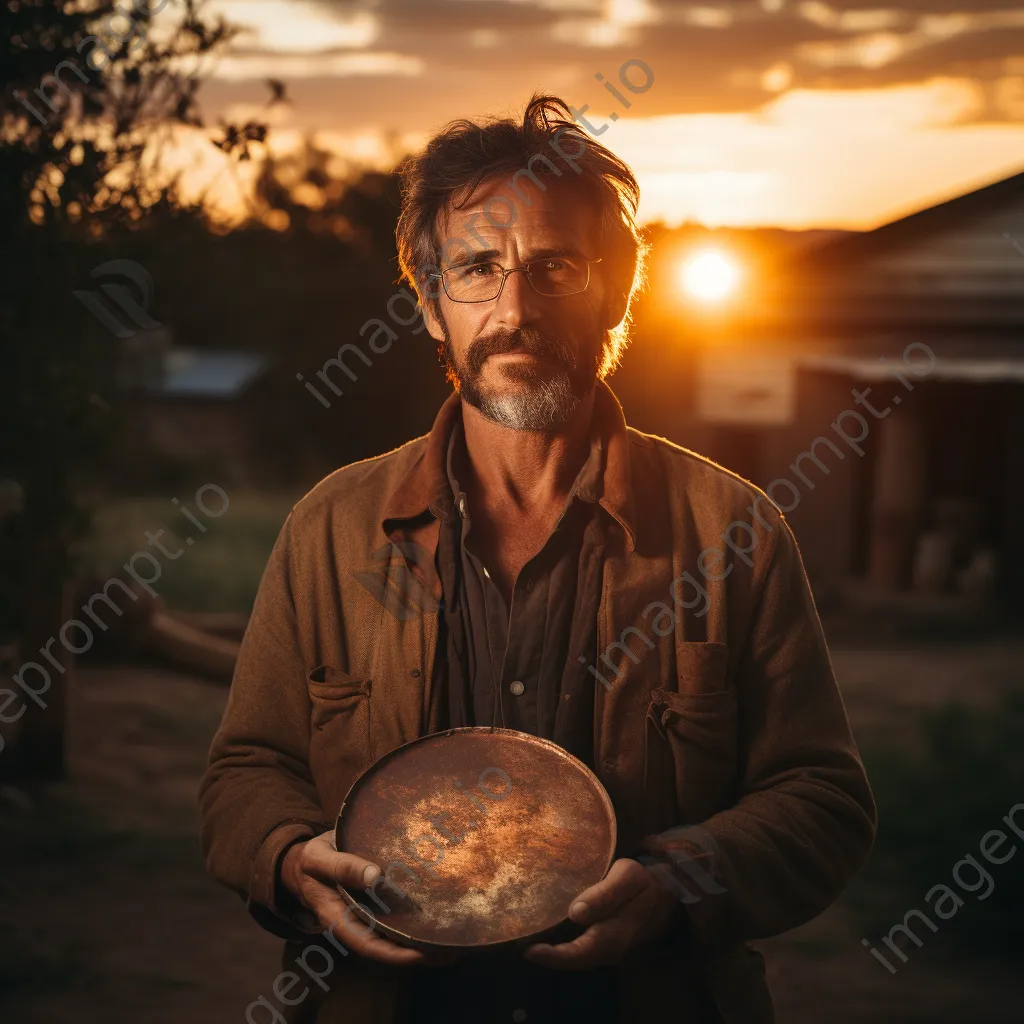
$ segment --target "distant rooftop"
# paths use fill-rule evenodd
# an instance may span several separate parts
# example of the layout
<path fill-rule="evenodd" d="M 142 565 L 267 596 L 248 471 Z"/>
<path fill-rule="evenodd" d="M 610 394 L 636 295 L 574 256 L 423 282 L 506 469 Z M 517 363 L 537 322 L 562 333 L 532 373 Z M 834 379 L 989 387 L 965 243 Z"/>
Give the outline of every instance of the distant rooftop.
<path fill-rule="evenodd" d="M 123 341 L 118 378 L 120 386 L 126 391 L 175 398 L 204 398 L 229 400 L 240 396 L 265 369 L 269 360 L 263 355 L 251 352 L 184 347 L 174 344 L 169 330 L 162 327 L 156 330 L 139 332 Z"/>
<path fill-rule="evenodd" d="M 161 383 L 149 389 L 165 395 L 184 397 L 214 397 L 229 398 L 239 396 L 265 367 L 267 360 L 263 355 L 245 352 L 199 349 L 174 346 L 164 353 L 163 373 Z"/>

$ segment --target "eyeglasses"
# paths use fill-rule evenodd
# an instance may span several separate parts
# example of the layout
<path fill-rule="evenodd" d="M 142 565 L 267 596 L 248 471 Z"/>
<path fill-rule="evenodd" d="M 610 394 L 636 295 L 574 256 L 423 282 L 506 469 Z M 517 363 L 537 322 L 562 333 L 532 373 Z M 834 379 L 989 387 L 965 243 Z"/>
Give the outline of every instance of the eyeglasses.
<path fill-rule="evenodd" d="M 538 294 L 548 297 L 564 297 L 584 292 L 589 285 L 591 264 L 602 262 L 600 258 L 591 260 L 575 257 L 547 257 L 534 260 L 521 267 L 506 269 L 496 262 L 473 263 L 449 268 L 440 274 L 430 274 L 431 278 L 440 278 L 446 295 L 453 301 L 466 303 L 490 301 L 499 297 L 508 274 L 524 271 L 531 286 Z"/>

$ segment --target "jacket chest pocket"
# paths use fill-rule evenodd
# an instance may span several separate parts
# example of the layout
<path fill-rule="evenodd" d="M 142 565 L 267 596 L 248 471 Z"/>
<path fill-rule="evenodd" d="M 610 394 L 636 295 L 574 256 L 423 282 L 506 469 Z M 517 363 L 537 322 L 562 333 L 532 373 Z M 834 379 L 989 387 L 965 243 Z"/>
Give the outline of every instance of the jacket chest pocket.
<path fill-rule="evenodd" d="M 326 780 L 331 792 L 321 792 L 321 801 L 325 809 L 333 813 L 353 781 L 373 761 L 370 736 L 370 704 L 371 680 L 355 678 L 332 666 L 322 665 L 313 669 L 308 675 L 308 689 L 311 705 L 310 763 L 314 779 Z"/>
<path fill-rule="evenodd" d="M 737 781 L 737 697 L 735 689 L 727 686 L 727 647 L 719 643 L 691 643 L 680 645 L 678 656 L 679 691 L 652 689 L 648 712 L 648 725 L 657 734 L 664 761 L 670 760 L 677 812 L 683 824 L 700 822 L 733 803 Z"/>

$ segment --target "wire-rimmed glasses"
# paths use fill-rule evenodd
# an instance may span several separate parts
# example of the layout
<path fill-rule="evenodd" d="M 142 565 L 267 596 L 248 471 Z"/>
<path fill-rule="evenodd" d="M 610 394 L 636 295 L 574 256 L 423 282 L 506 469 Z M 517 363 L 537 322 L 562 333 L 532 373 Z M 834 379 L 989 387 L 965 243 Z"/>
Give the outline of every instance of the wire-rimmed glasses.
<path fill-rule="evenodd" d="M 440 278 L 446 295 L 454 302 L 485 302 L 499 298 L 508 274 L 524 271 L 531 286 L 538 294 L 548 297 L 564 297 L 584 292 L 589 285 L 591 265 L 601 262 L 601 258 L 590 260 L 573 256 L 540 257 L 522 266 L 507 269 L 495 262 L 477 262 L 451 267 L 439 274 L 430 274 L 431 278 Z"/>

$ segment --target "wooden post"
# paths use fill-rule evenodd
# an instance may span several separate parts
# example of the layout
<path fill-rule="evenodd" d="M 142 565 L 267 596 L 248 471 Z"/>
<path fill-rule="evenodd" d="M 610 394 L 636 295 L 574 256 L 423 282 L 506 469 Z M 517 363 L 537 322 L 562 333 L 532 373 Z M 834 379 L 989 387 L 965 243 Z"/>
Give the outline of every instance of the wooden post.
<path fill-rule="evenodd" d="M 47 686 L 43 675 L 33 669 L 25 674 L 25 680 L 34 689 L 42 691 L 36 699 L 15 685 L 16 692 L 24 698 L 26 709 L 16 724 L 4 726 L 5 749 L 0 752 L 0 779 L 46 781 L 61 780 L 66 774 L 67 701 L 74 674 L 74 658 L 59 640 L 60 628 L 73 617 L 73 584 L 67 580 L 56 594 L 40 595 L 29 612 L 25 634 L 20 643 L 13 670 L 17 672 L 29 662 L 41 667 L 50 681 Z M 49 652 L 62 668 L 57 667 L 39 651 L 55 636 L 59 642 L 50 645 Z"/>
<path fill-rule="evenodd" d="M 926 437 L 923 420 L 908 409 L 898 409 L 882 420 L 878 427 L 880 432 L 871 523 L 868 568 L 868 580 L 873 585 L 887 590 L 901 589 L 908 583 L 917 539 L 924 511 L 926 479 Z"/>

